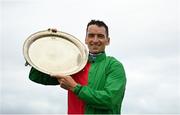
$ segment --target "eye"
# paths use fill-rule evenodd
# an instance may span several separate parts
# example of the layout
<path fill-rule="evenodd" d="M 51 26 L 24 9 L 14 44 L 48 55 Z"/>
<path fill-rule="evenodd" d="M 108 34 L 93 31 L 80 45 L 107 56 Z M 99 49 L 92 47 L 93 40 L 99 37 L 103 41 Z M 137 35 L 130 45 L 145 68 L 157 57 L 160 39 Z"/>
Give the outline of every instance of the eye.
<path fill-rule="evenodd" d="M 102 34 L 98 34 L 97 37 L 101 39 L 105 38 L 106 37 Z"/>
<path fill-rule="evenodd" d="M 95 36 L 94 34 L 88 34 L 88 37 L 91 38 Z"/>

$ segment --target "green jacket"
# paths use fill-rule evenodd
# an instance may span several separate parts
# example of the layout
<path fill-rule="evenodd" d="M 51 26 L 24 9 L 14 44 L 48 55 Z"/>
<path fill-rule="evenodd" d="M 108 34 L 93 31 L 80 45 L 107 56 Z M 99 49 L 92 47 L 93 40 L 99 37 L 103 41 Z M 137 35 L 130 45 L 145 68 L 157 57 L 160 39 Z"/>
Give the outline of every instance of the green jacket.
<path fill-rule="evenodd" d="M 88 114 L 120 114 L 121 112 L 121 106 L 123 99 L 125 90 L 126 82 L 125 72 L 122 64 L 114 58 L 108 56 L 108 58 L 104 52 L 103 54 L 99 55 L 94 59 L 90 57 L 89 56 L 89 61 L 91 64 L 88 76 L 88 85 L 86 86 L 82 86 L 79 84 L 75 87 L 73 91 L 78 97 L 86 102 L 85 113 Z M 40 72 L 32 68 L 30 72 L 29 77 L 32 81 L 42 84 L 47 85 L 55 85 L 59 84 L 59 83 L 56 78 L 49 77 L 49 75 Z"/>

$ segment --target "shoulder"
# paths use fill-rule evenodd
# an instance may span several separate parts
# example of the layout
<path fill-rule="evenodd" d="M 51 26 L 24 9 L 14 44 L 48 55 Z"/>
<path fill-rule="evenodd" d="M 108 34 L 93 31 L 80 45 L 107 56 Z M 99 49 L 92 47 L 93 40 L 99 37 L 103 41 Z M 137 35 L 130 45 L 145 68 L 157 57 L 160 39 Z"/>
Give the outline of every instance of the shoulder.
<path fill-rule="evenodd" d="M 106 56 L 105 66 L 107 71 L 114 70 L 120 71 L 118 70 L 123 71 L 124 71 L 124 69 L 123 65 L 119 60 L 112 56 Z"/>
<path fill-rule="evenodd" d="M 106 67 L 108 68 L 106 68 L 106 72 L 108 75 L 112 75 L 113 74 L 114 75 L 121 76 L 121 78 L 124 77 L 125 79 L 125 72 L 123 64 L 117 59 L 116 58 L 111 56 L 107 56 L 106 60 L 107 60 L 108 63 Z"/>
<path fill-rule="evenodd" d="M 118 66 L 116 65 L 123 66 L 123 65 L 119 60 L 112 56 L 107 56 L 106 59 L 109 63 L 111 65 L 115 65 Z"/>

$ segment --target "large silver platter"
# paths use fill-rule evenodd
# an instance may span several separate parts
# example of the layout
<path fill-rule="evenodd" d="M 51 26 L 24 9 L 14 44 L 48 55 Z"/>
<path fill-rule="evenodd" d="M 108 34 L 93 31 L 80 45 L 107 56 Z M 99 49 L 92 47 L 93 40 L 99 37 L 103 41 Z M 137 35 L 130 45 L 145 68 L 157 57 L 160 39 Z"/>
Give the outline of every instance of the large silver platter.
<path fill-rule="evenodd" d="M 83 69 L 85 65 L 87 62 L 88 57 L 88 53 L 86 48 L 83 43 L 73 36 L 69 34 L 64 32 L 58 31 L 53 32 L 52 30 L 44 30 L 46 31 L 41 31 L 34 34 L 33 34 L 25 40 L 23 47 L 23 54 L 26 61 L 32 66 L 38 70 L 44 73 L 49 74 L 56 74 L 71 75 L 78 72 L 82 69 Z"/>

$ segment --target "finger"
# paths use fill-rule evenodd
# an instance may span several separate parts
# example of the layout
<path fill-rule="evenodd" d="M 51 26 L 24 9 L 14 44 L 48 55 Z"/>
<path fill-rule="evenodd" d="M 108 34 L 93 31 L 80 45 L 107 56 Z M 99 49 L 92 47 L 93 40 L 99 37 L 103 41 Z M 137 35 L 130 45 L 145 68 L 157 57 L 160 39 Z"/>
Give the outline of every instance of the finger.
<path fill-rule="evenodd" d="M 48 31 L 51 31 L 56 33 L 57 31 L 57 29 L 55 28 L 48 28 Z"/>
<path fill-rule="evenodd" d="M 64 84 L 65 83 L 65 79 L 63 78 L 59 78 L 57 79 L 60 84 Z"/>
<path fill-rule="evenodd" d="M 57 79 L 59 83 L 61 83 L 61 79 Z"/>
<path fill-rule="evenodd" d="M 58 29 L 54 28 L 53 27 L 52 32 L 56 32 L 55 33 L 58 31 L 56 30 Z"/>
<path fill-rule="evenodd" d="M 56 75 L 51 74 L 48 76 L 56 78 Z"/>
<path fill-rule="evenodd" d="M 68 87 L 66 85 L 62 84 L 59 86 L 64 89 L 68 90 Z"/>
<path fill-rule="evenodd" d="M 60 85 L 63 85 L 63 83 L 64 82 L 60 81 Z"/>
<path fill-rule="evenodd" d="M 60 78 L 64 78 L 65 76 L 61 74 L 50 74 L 51 77 Z"/>
<path fill-rule="evenodd" d="M 53 73 L 48 74 L 51 76 L 49 77 L 55 77 L 59 76 L 59 74 Z"/>

